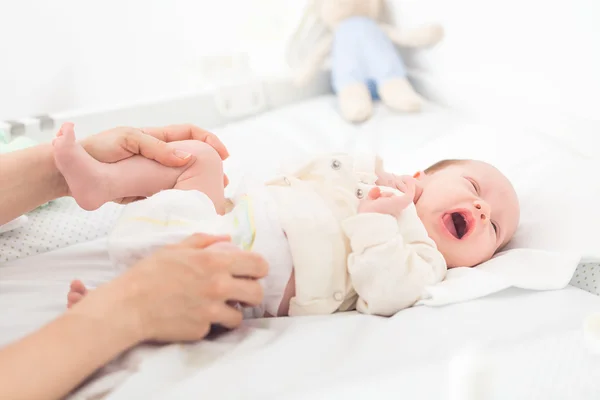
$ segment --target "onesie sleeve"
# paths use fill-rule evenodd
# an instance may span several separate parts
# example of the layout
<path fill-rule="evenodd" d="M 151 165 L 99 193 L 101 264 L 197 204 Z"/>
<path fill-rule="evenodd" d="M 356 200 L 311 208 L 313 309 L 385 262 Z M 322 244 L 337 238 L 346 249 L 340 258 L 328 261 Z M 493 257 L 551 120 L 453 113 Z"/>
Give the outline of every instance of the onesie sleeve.
<path fill-rule="evenodd" d="M 402 214 L 398 220 L 389 215 L 370 213 L 359 214 L 345 219 L 342 224 L 345 233 L 350 240 L 351 250 L 348 260 L 348 269 L 353 286 L 358 295 L 357 310 L 362 313 L 390 316 L 405 308 L 409 307 L 419 300 L 425 287 L 439 282 L 444 278 L 446 271 L 445 261 L 432 239 L 431 240 L 416 213 L 415 205 L 410 205 Z"/>
<path fill-rule="evenodd" d="M 223 233 L 218 231 L 219 225 L 214 223 L 217 216 L 213 203 L 204 193 L 198 191 L 170 189 L 158 193 L 149 198 L 132 203 L 125 206 L 121 215 L 109 235 L 108 241 L 109 257 L 117 269 L 124 270 L 139 260 L 148 256 L 165 245 L 177 243 L 198 232 L 217 234 Z"/>

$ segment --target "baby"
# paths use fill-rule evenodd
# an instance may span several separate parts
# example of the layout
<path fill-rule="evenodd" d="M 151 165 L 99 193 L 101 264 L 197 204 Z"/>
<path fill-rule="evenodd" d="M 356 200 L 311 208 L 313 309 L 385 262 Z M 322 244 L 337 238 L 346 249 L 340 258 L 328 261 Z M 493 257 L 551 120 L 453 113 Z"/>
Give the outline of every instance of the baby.
<path fill-rule="evenodd" d="M 518 225 L 519 207 L 516 194 L 511 184 L 501 172 L 487 163 L 471 160 L 444 160 L 410 177 L 398 177 L 384 171 L 381 164 L 374 159 L 335 154 L 315 158 L 301 167 L 253 189 L 235 199 L 229 208 L 224 194 L 222 161 L 213 148 L 199 141 L 185 141 L 170 143 L 175 148 L 195 155 L 196 159 L 185 168 L 168 168 L 138 155 L 111 165 L 95 161 L 76 141 L 72 125 L 65 124 L 54 141 L 55 162 L 67 181 L 72 195 L 83 208 L 90 210 L 99 207 L 104 201 L 145 194 L 152 197 L 127 205 L 109 238 L 109 254 L 119 268 L 126 268 L 163 245 L 181 240 L 196 232 L 230 235 L 234 244 L 259 253 L 269 262 L 270 272 L 263 282 L 266 297 L 260 307 L 244 310 L 246 316 L 291 316 L 325 314 L 356 309 L 360 312 L 388 316 L 412 305 L 421 298 L 424 288 L 442 281 L 447 268 L 475 266 L 487 260 L 510 240 Z M 74 281 L 69 294 L 69 306 L 78 301 L 87 292 L 82 282 Z M 165 186 L 175 188 L 152 195 Z"/>

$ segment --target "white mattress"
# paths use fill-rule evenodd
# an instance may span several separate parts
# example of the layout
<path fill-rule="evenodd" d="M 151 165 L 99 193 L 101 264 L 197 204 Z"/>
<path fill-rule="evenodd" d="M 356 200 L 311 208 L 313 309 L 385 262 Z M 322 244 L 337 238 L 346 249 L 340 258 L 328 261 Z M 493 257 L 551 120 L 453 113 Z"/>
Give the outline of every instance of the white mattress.
<path fill-rule="evenodd" d="M 185 397 L 235 398 L 355 398 L 359 397 L 440 399 L 448 397 L 450 385 L 459 381 L 449 372 L 457 374 L 465 370 L 451 366 L 451 359 L 469 345 L 479 345 L 493 356 L 494 361 L 486 398 L 512 399 L 595 398 L 592 393 L 600 393 L 600 361 L 585 350 L 581 335 L 581 320 L 590 312 L 600 310 L 600 298 L 573 287 L 554 292 L 530 292 L 510 290 L 476 301 L 439 308 L 418 307 L 406 310 L 389 320 L 352 313 L 325 317 L 247 321 L 245 329 L 206 343 L 207 349 L 226 350 L 217 361 L 210 362 L 192 379 L 178 388 Z M 359 126 L 348 125 L 338 117 L 333 97 L 326 96 L 269 113 L 216 130 L 233 155 L 224 167 L 231 180 L 229 194 L 243 189 L 244 179 L 261 179 L 271 176 L 281 162 L 323 151 L 379 150 L 395 168 L 410 169 L 417 167 L 420 146 L 470 125 L 472 121 L 433 105 L 416 115 L 396 115 L 380 107 L 369 122 Z M 100 238 L 46 253 L 0 264 L 0 345 L 31 331 L 64 310 L 69 280 L 77 277 L 93 287 L 114 277 L 114 271 L 105 256 L 105 240 Z M 100 218 L 112 218 L 115 209 L 109 206 L 94 214 Z M 531 157 L 543 156 L 543 151 L 536 148 Z"/>

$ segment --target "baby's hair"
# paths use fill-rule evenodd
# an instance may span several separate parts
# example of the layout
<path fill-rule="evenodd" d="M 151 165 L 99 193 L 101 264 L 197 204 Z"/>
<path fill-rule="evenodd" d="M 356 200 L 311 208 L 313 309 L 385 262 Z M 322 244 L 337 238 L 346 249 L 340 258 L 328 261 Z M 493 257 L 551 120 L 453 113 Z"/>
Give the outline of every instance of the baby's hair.
<path fill-rule="evenodd" d="M 455 165 L 467 162 L 469 160 L 463 159 L 446 159 L 437 162 L 427 168 L 423 171 L 425 174 L 429 175 L 444 169 L 445 168 L 452 165 Z"/>

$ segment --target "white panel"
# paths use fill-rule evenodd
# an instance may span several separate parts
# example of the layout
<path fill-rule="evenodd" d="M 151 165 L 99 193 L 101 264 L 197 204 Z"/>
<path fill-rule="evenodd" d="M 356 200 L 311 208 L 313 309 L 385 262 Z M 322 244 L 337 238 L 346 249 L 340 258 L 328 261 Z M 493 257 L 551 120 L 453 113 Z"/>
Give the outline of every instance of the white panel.
<path fill-rule="evenodd" d="M 53 113 L 77 108 L 104 107 L 133 103 L 164 96 L 174 96 L 186 92 L 202 90 L 209 82 L 201 76 L 205 57 L 249 51 L 251 64 L 258 74 L 283 69 L 285 40 L 293 28 L 303 3 L 296 0 L 55 0 L 0 0 L 0 120 L 20 118 L 42 113 Z"/>
<path fill-rule="evenodd" d="M 600 38 L 600 2 L 593 0 L 550 1 L 540 0 L 397 0 L 388 2 L 396 24 L 401 27 L 408 27 L 431 21 L 440 21 L 445 25 L 447 35 L 443 43 L 431 51 L 406 53 L 408 63 L 412 68 L 422 72 L 421 77 L 427 79 L 433 94 L 452 104 L 471 107 L 482 105 L 489 106 L 488 97 L 500 108 L 523 107 L 544 108 L 579 117 L 599 118 L 600 90 Z"/>

